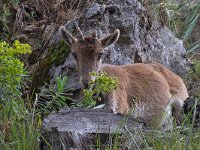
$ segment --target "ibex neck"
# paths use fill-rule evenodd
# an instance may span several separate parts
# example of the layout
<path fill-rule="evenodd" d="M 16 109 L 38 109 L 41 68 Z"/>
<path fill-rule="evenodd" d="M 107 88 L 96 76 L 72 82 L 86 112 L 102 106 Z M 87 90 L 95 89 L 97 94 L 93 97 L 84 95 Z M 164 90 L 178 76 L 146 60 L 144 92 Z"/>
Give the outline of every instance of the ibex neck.
<path fill-rule="evenodd" d="M 115 65 L 109 64 L 101 64 L 100 67 L 100 72 L 104 72 L 106 68 L 111 68 L 115 67 Z"/>

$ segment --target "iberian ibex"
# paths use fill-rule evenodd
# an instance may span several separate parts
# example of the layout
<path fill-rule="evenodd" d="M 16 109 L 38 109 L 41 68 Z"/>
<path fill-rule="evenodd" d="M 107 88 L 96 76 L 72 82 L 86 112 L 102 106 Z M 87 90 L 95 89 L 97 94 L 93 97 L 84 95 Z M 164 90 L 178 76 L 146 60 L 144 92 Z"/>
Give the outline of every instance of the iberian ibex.
<path fill-rule="evenodd" d="M 104 48 L 114 43 L 119 39 L 120 32 L 117 28 L 113 33 L 102 38 L 101 39 L 97 38 L 96 32 L 92 33 L 91 36 L 85 37 L 76 23 L 75 23 L 77 29 L 80 35 L 76 38 L 69 33 L 63 26 L 60 27 L 59 32 L 64 41 L 71 47 L 71 51 L 77 63 L 78 69 L 80 75 L 80 79 L 84 86 L 87 87 L 89 81 L 94 80 L 94 77 L 90 76 L 89 72 L 106 72 L 110 76 L 114 76 L 118 78 L 119 82 L 117 89 L 113 91 L 107 95 L 106 103 L 113 112 L 114 113 L 122 114 L 126 114 L 131 113 L 153 127 L 161 128 L 166 130 L 171 128 L 171 120 L 172 106 L 174 110 L 173 114 L 176 119 L 177 123 L 180 124 L 180 113 L 184 102 L 188 97 L 188 93 L 184 83 L 182 79 L 177 75 L 166 68 L 160 64 L 146 64 L 140 63 L 124 65 L 118 66 L 120 65 L 102 64 L 102 57 L 104 54 Z"/>

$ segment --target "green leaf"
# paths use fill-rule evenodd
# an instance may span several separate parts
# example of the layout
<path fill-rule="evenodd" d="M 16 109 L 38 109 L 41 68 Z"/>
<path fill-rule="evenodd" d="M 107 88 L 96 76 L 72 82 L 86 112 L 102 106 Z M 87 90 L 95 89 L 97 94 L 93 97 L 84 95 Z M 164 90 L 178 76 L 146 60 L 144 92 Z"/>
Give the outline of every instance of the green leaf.
<path fill-rule="evenodd" d="M 43 106 L 41 107 L 36 107 L 37 109 L 37 113 L 41 114 L 41 116 L 45 116 L 49 114 L 50 112 L 54 111 L 56 112 L 61 108 L 67 105 L 67 103 L 71 102 L 72 100 L 69 96 L 73 95 L 72 94 L 71 92 L 70 94 L 70 90 L 65 88 L 65 85 L 67 81 L 67 77 L 63 77 L 59 76 L 56 78 L 57 84 L 56 82 L 57 87 L 55 87 L 55 88 L 47 84 L 45 84 L 47 88 L 44 90 L 39 94 L 38 93 L 39 97 L 37 104 L 37 106 Z"/>
<path fill-rule="evenodd" d="M 193 43 L 187 48 L 186 49 L 187 53 L 193 52 L 194 51 L 198 48 L 200 47 L 200 38 L 199 40 Z"/>

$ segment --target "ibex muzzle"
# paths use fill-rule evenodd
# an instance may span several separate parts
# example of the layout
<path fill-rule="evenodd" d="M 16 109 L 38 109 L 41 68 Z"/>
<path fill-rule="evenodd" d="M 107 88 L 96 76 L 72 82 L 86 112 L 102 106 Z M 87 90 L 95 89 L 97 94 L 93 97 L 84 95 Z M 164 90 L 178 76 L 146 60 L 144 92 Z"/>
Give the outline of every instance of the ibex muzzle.
<path fill-rule="evenodd" d="M 183 105 L 184 100 L 186 100 L 188 96 L 187 90 L 183 81 L 180 77 L 166 68 L 160 64 L 143 64 L 141 63 L 125 65 L 120 66 L 116 65 L 102 64 L 102 57 L 104 54 L 104 48 L 114 43 L 118 40 L 120 32 L 117 28 L 113 33 L 100 39 L 96 37 L 96 32 L 92 33 L 92 35 L 84 38 L 83 34 L 76 23 L 76 27 L 80 35 L 76 38 L 69 33 L 65 28 L 61 26 L 59 30 L 60 34 L 66 43 L 71 47 L 71 51 L 73 55 L 76 60 L 81 81 L 86 88 L 88 86 L 88 82 L 95 79 L 89 73 L 94 71 L 98 73 L 99 72 L 106 72 L 110 76 L 114 76 L 118 78 L 119 82 L 117 89 L 108 94 L 105 102 L 114 113 L 122 114 L 126 114 L 130 113 L 134 116 L 141 119 L 145 122 L 153 127 L 158 127 L 167 130 L 172 127 L 171 116 L 173 106 L 175 111 L 174 110 L 173 114 L 176 119 L 177 123 L 180 124 L 180 112 Z"/>

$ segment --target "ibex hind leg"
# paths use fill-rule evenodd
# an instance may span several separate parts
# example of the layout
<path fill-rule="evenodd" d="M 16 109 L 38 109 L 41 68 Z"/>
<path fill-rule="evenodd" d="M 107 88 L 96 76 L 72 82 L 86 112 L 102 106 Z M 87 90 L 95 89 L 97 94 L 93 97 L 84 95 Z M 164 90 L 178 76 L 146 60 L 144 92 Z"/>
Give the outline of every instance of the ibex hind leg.
<path fill-rule="evenodd" d="M 167 131 L 171 129 L 172 129 L 172 119 L 171 115 L 172 113 L 171 106 L 169 105 L 165 106 L 161 105 L 150 105 L 149 103 L 149 105 L 145 107 L 145 112 L 143 117 L 146 123 L 150 125 L 151 127 L 156 128 L 160 130 L 161 129 L 163 131 Z"/>
<path fill-rule="evenodd" d="M 168 104 L 165 110 L 164 109 L 164 114 L 162 119 L 161 122 L 161 128 L 164 132 L 165 131 L 169 130 L 173 128 L 172 117 L 172 115 L 175 119 L 178 126 L 182 125 L 181 124 L 181 119 L 180 115 L 183 104 L 183 101 L 181 99 L 177 98 L 174 97 L 172 100 L 173 103 L 172 104 Z"/>
<path fill-rule="evenodd" d="M 184 104 L 183 100 L 177 97 L 175 97 L 173 98 L 172 109 L 172 113 L 173 117 L 175 117 L 176 122 L 179 127 L 181 124 L 181 115 L 180 117 L 182 106 L 183 108 L 183 102 Z"/>
<path fill-rule="evenodd" d="M 167 105 L 167 106 L 164 111 L 163 114 L 160 124 L 161 130 L 163 131 L 167 131 L 172 129 L 173 128 L 172 119 L 172 110 L 171 105 Z"/>

